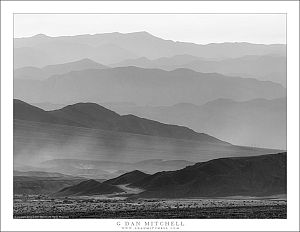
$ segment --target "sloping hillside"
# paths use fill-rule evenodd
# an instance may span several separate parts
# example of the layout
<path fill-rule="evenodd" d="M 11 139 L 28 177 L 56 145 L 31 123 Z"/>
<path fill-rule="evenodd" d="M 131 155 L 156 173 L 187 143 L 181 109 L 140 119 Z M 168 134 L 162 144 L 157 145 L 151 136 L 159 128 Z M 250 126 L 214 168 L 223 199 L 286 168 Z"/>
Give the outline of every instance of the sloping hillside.
<path fill-rule="evenodd" d="M 146 190 L 139 195 L 141 197 L 165 197 L 169 198 L 180 197 L 205 197 L 244 196 L 265 196 L 277 194 L 286 194 L 286 173 L 287 169 L 286 158 L 286 153 L 279 153 L 266 155 L 250 157 L 240 157 L 216 159 L 196 164 L 177 171 L 160 172 L 142 179 L 132 184 L 132 185 Z"/>

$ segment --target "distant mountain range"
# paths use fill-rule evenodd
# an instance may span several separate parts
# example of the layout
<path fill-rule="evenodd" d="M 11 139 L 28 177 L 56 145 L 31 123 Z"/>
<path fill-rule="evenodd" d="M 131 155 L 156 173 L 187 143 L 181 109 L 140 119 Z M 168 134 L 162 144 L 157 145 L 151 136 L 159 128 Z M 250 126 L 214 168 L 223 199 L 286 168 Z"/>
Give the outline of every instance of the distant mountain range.
<path fill-rule="evenodd" d="M 14 78 L 18 79 L 43 80 L 52 76 L 53 75 L 65 74 L 74 71 L 80 71 L 90 69 L 102 69 L 114 67 L 125 67 L 132 66 L 149 69 L 160 69 L 170 71 L 182 68 L 190 69 L 198 72 L 207 73 L 217 73 L 229 76 L 237 76 L 247 78 L 255 78 L 264 81 L 271 81 L 282 84 L 286 88 L 286 57 L 272 54 L 259 56 L 250 55 L 237 58 L 230 58 L 218 60 L 213 60 L 205 59 L 189 55 L 178 55 L 171 57 L 165 57 L 153 60 L 148 59 L 144 57 L 135 59 L 127 60 L 108 66 L 100 64 L 90 59 L 84 59 L 72 62 L 60 64 L 50 65 L 41 68 L 29 66 L 18 68 L 14 70 Z"/>
<path fill-rule="evenodd" d="M 279 83 L 286 87 L 286 57 L 272 54 L 266 55 L 251 55 L 235 58 L 230 58 L 219 60 L 209 60 L 188 55 L 179 55 L 171 57 L 167 57 L 151 60 L 144 57 L 135 59 L 128 60 L 115 64 L 109 65 L 112 67 L 119 67 L 134 66 L 144 68 L 155 68 L 169 71 L 181 68 L 185 68 L 204 73 L 218 73 L 231 76 L 236 76 L 248 78 L 255 78 L 261 80 L 267 80 Z"/>
<path fill-rule="evenodd" d="M 45 161 L 37 165 L 37 167 L 31 167 L 27 168 L 30 170 L 34 169 L 39 171 L 39 168 L 43 170 L 52 171 L 63 173 L 68 173 L 72 175 L 79 176 L 92 179 L 110 179 L 118 176 L 121 174 L 138 169 L 145 172 L 153 174 L 153 173 L 165 170 L 176 170 L 195 163 L 189 161 L 183 160 L 171 160 L 153 159 L 130 163 L 131 162 L 123 162 L 99 160 L 92 160 L 70 159 L 53 159 L 51 160 Z M 16 167 L 17 169 L 26 170 L 26 167 L 19 166 L 21 167 Z"/>
<path fill-rule="evenodd" d="M 286 96 L 286 89 L 280 85 L 269 81 L 259 81 L 255 79 L 223 76 L 219 74 L 213 74 L 201 73 L 186 69 L 179 69 L 172 71 L 165 71 L 158 69 L 146 69 L 134 67 L 119 67 L 121 68 L 103 69 L 92 69 L 72 72 L 54 76 L 42 81 L 33 80 L 15 79 L 14 84 L 14 97 L 29 102 L 49 102 L 57 104 L 71 104 L 79 102 L 93 102 L 97 103 L 106 102 L 130 102 L 142 105 L 170 105 L 185 102 L 199 105 L 219 98 L 227 98 L 240 101 L 250 100 L 256 98 L 261 98 L 272 99 Z"/>
<path fill-rule="evenodd" d="M 43 177 L 58 178 L 75 178 L 74 176 L 63 174 L 55 172 L 36 171 L 20 171 L 14 170 L 13 174 L 14 176 L 31 177 L 38 177 L 45 178 Z"/>
<path fill-rule="evenodd" d="M 181 103 L 170 106 L 160 106 L 154 107 L 148 106 L 138 106 L 133 104 L 107 103 L 103 103 L 104 106 L 120 114 L 132 114 L 166 123 L 186 126 L 196 131 L 204 132 L 234 144 L 285 149 L 286 149 L 286 132 L 287 116 L 286 112 L 287 102 L 287 98 L 279 98 L 270 100 L 264 99 L 255 99 L 248 101 L 235 101 L 228 99 L 219 99 L 208 102 L 202 105 L 197 105 L 186 103 Z"/>
<path fill-rule="evenodd" d="M 53 174 L 54 173 L 40 172 L 22 172 L 14 171 L 13 188 L 14 194 L 51 194 L 60 190 L 65 187 L 74 185 L 79 183 L 85 180 L 84 178 L 61 174 L 57 173 Z"/>
<path fill-rule="evenodd" d="M 48 65 L 42 68 L 33 67 L 29 66 L 20 68 L 14 70 L 14 78 L 17 79 L 43 80 L 49 78 L 50 76 L 63 74 L 68 73 L 73 71 L 77 71 L 89 69 L 103 69 L 108 68 L 108 67 L 95 62 L 89 59 L 83 59 L 78 61 L 61 64 L 52 65 Z"/>
<path fill-rule="evenodd" d="M 113 63 L 120 62 L 127 59 L 133 59 L 141 57 L 145 57 L 149 59 L 157 59 L 163 57 L 168 57 L 185 54 L 205 58 L 234 58 L 249 55 L 259 55 L 274 54 L 285 55 L 287 47 L 283 44 L 274 44 L 270 45 L 243 43 L 214 43 L 205 45 L 161 39 L 146 32 L 139 32 L 123 34 L 117 33 L 109 33 L 90 35 L 64 36 L 56 37 L 50 37 L 42 34 L 26 38 L 14 38 L 14 67 L 17 68 L 28 66 L 40 67 L 51 64 L 65 63 L 86 58 L 92 59 L 100 63 L 107 65 Z"/>

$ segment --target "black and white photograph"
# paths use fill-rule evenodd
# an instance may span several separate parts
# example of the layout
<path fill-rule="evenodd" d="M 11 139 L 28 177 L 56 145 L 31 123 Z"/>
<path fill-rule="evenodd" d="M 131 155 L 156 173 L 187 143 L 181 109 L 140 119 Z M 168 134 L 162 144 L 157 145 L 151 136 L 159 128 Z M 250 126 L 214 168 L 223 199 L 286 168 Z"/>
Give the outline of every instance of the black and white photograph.
<path fill-rule="evenodd" d="M 210 219 L 213 224 L 213 219 L 288 219 L 287 207 L 295 203 L 288 200 L 288 156 L 300 156 L 293 152 L 288 152 L 288 89 L 289 78 L 300 79 L 288 72 L 288 33 L 286 12 L 266 13 L 218 13 L 202 12 L 196 13 L 142 12 L 102 12 L 97 13 L 79 12 L 13 12 L 13 74 L 12 113 L 13 131 L 13 169 L 11 174 L 13 182 L 11 212 L 14 221 L 30 221 L 35 224 L 36 219 L 50 219 L 54 221 L 64 219 L 115 219 L 119 230 L 182 230 L 186 219 Z M 143 225 L 140 219 L 151 219 Z M 153 219 L 175 221 L 161 221 L 154 223 Z"/>

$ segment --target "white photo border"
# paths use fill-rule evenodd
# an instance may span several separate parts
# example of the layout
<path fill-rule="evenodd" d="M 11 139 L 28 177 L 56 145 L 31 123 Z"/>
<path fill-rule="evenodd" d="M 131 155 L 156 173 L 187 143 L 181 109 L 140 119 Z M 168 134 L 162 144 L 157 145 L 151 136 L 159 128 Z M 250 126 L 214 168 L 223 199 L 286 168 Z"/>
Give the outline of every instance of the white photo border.
<path fill-rule="evenodd" d="M 13 219 L 13 14 L 18 13 L 142 13 L 262 13 L 283 13 L 287 15 L 287 117 L 287 146 L 288 154 L 287 163 L 288 170 L 287 219 L 182 219 L 184 225 L 179 231 L 240 231 L 244 230 L 253 231 L 294 231 L 299 229 L 299 1 L 293 1 L 189 1 L 147 1 L 143 2 L 133 1 L 89 1 L 1 1 L 1 8 L 1 230 L 6 231 L 116 231 L 121 230 L 117 222 L 129 221 L 134 219 Z M 153 219 L 142 219 L 138 221 L 160 221 Z"/>

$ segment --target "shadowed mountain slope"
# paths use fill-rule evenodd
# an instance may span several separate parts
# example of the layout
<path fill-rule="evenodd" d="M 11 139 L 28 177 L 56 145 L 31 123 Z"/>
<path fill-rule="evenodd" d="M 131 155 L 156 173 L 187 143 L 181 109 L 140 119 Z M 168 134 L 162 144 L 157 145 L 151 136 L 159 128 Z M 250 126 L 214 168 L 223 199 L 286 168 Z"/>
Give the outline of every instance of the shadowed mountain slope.
<path fill-rule="evenodd" d="M 92 179 L 90 180 L 84 181 L 72 186 L 62 189 L 53 195 L 58 196 L 77 196 L 92 195 L 96 195 L 107 194 L 123 192 L 123 190 L 118 187 L 109 184 L 103 183 L 101 183 Z"/>
<path fill-rule="evenodd" d="M 144 173 L 138 170 L 134 170 L 134 171 L 127 173 L 124 174 L 116 178 L 105 181 L 104 183 L 115 185 L 120 185 L 124 184 L 133 183 L 137 182 L 143 179 L 148 176 L 150 175 L 145 173 Z"/>
<path fill-rule="evenodd" d="M 160 172 L 153 175 L 148 176 L 143 179 L 132 184 L 132 185 L 146 190 L 139 195 L 141 197 L 164 197 L 168 198 L 185 197 L 214 197 L 237 196 L 265 196 L 286 193 L 286 153 L 274 154 L 250 157 L 244 157 L 224 158 L 212 160 L 205 162 L 196 164 L 177 171 Z"/>

